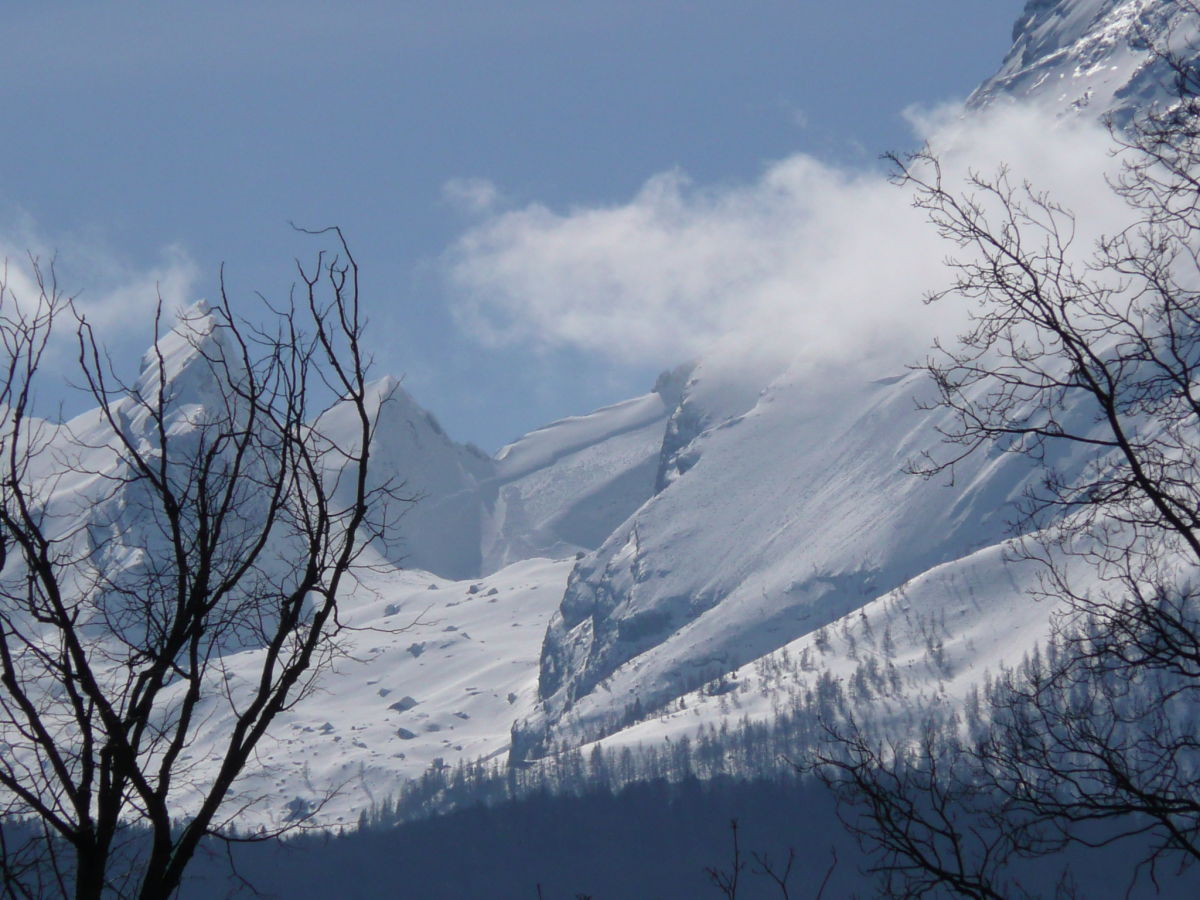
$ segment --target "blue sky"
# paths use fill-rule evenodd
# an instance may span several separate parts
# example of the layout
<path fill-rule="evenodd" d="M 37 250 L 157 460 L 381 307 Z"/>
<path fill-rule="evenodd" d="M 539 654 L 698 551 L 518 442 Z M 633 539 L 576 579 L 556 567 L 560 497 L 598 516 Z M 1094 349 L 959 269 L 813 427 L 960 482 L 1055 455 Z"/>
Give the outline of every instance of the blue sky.
<path fill-rule="evenodd" d="M 0 240 L 11 254 L 26 246 L 57 251 L 67 287 L 115 305 L 113 346 L 146 344 L 145 320 L 119 299 L 163 279 L 182 295 L 211 296 L 222 260 L 236 293 L 282 294 L 291 279 L 291 259 L 311 246 L 287 224 L 342 225 L 362 263 L 379 374 L 396 373 L 454 436 L 491 450 L 536 425 L 644 391 L 687 344 L 643 339 L 618 352 L 544 328 L 482 329 L 462 317 L 465 293 L 478 302 L 491 283 L 477 265 L 462 278 L 470 238 L 516 210 L 552 217 L 621 206 L 664 179 L 682 185 L 687 204 L 755 183 L 774 162 L 802 154 L 843 171 L 874 167 L 878 153 L 913 143 L 903 110 L 963 97 L 999 65 L 1022 0 L 864 0 L 836 3 L 805 0 L 541 2 L 169 2 L 6 4 L 6 49 L 0 57 L 0 89 L 9 129 L 0 147 Z"/>

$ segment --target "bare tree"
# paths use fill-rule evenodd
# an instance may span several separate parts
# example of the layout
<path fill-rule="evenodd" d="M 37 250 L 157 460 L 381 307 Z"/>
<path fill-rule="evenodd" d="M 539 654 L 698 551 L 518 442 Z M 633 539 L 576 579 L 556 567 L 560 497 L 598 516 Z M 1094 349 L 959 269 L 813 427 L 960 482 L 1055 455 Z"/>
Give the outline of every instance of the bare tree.
<path fill-rule="evenodd" d="M 709 882 L 728 900 L 736 900 L 740 896 L 739 887 L 745 883 L 742 877 L 749 867 L 741 850 L 738 819 L 730 820 L 731 848 L 731 864 L 728 870 L 708 866 L 704 870 Z M 797 856 L 794 848 L 789 847 L 785 860 L 781 863 L 773 861 L 769 854 L 755 851 L 750 854 L 755 866 L 749 869 L 750 874 L 772 884 L 782 900 L 789 900 L 791 893 L 790 881 L 793 875 Z M 837 865 L 838 860 L 835 848 L 831 848 L 831 862 L 813 896 L 817 900 L 821 900 Z"/>
<path fill-rule="evenodd" d="M 1019 454 L 1039 462 L 1043 476 L 1026 497 L 1016 553 L 1043 564 L 1040 593 L 1063 604 L 1048 651 L 1002 677 L 989 693 L 983 733 L 892 749 L 868 741 L 854 728 L 836 730 L 815 763 L 843 800 L 864 813 L 857 831 L 908 884 L 981 896 L 1019 896 L 1002 874 L 1015 859 L 1053 854 L 1068 846 L 1103 846 L 1134 839 L 1129 869 L 1155 876 L 1165 861 L 1183 866 L 1200 859 L 1200 602 L 1194 585 L 1200 552 L 1200 102 L 1195 64 L 1162 51 L 1177 78 L 1178 101 L 1114 133 L 1125 166 L 1112 186 L 1132 211 L 1129 227 L 1079 249 L 1075 217 L 1051 198 L 1002 170 L 992 177 L 971 174 L 964 189 L 951 187 L 932 153 L 894 159 L 899 183 L 909 188 L 942 236 L 957 247 L 954 284 L 929 298 L 970 303 L 971 325 L 952 346 L 938 346 L 924 367 L 937 388 L 934 406 L 951 414 L 942 434 L 952 453 L 915 462 L 914 472 L 934 477 L 981 449 Z M 955 853 L 967 841 L 975 852 Z"/>
<path fill-rule="evenodd" d="M 1035 897 L 1006 875 L 1010 863 L 1030 850 L 1028 822 L 1017 822 L 1007 801 L 984 784 L 963 776 L 964 746 L 941 732 L 937 724 L 927 721 L 916 741 L 874 740 L 853 725 L 830 731 L 834 752 L 818 753 L 813 765 L 838 797 L 841 820 L 872 859 L 866 873 L 878 876 L 881 895 L 892 897 L 920 897 L 947 890 L 958 896 L 984 900 Z"/>
<path fill-rule="evenodd" d="M 739 828 L 737 818 L 730 820 L 730 825 L 732 848 L 732 858 L 730 870 L 723 870 L 712 867 L 706 867 L 705 872 L 712 884 L 729 900 L 736 900 L 738 893 L 738 887 L 741 876 L 746 867 L 741 851 L 739 839 Z"/>
<path fill-rule="evenodd" d="M 169 896 L 206 835 L 231 835 L 232 819 L 251 798 L 238 793 L 236 783 L 275 718 L 307 696 L 340 648 L 339 606 L 365 547 L 388 528 L 394 486 L 367 478 L 379 399 L 368 392 L 357 265 L 339 229 L 326 230 L 334 248 L 299 269 L 298 287 L 281 307 L 262 302 L 266 324 L 236 317 L 222 281 L 220 304 L 196 310 L 161 335 L 161 302 L 142 376 L 131 384 L 119 379 L 91 325 L 59 290 L 52 270 L 32 260 L 40 295 L 20 298 L 0 284 L 0 768 L 0 867 L 4 896 Z M 75 377 L 99 407 L 94 414 L 62 426 L 35 417 L 35 396 L 60 323 L 73 322 L 78 348 Z M 232 723 L 210 759 L 193 758 L 191 751 L 219 713 Z M 323 426 L 335 414 L 353 430 L 336 442 Z M 237 676 L 226 659 L 233 650 L 246 651 Z"/>

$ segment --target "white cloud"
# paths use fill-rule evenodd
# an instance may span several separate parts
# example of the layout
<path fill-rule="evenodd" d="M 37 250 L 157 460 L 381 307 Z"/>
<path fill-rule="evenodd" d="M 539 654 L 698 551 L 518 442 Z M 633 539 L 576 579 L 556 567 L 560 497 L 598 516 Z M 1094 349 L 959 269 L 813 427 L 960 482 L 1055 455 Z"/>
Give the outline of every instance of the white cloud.
<path fill-rule="evenodd" d="M 478 215 L 492 211 L 501 199 L 499 190 L 490 180 L 476 177 L 452 178 L 442 185 L 442 195 L 444 200 L 459 211 L 474 215 Z"/>
<path fill-rule="evenodd" d="M 158 260 L 148 265 L 132 264 L 99 244 L 68 238 L 53 243 L 25 219 L 0 231 L 0 258 L 3 262 L 4 304 L 31 311 L 40 301 L 42 289 L 37 276 L 39 269 L 47 294 L 54 290 L 63 299 L 71 298 L 75 309 L 93 326 L 96 335 L 126 377 L 137 373 L 129 370 L 153 340 L 154 311 L 161 298 L 165 327 L 170 327 L 175 312 L 194 301 L 199 268 L 183 248 L 171 245 L 162 250 Z M 44 365 L 44 385 L 60 384 L 50 391 L 49 399 L 56 403 L 66 399 L 61 393 L 63 382 L 77 383 L 75 321 L 65 312 L 59 319 Z"/>
<path fill-rule="evenodd" d="M 755 181 L 734 186 L 704 187 L 677 170 L 656 175 L 624 204 L 557 211 L 539 204 L 492 215 L 464 234 L 447 256 L 447 269 L 459 320 L 483 342 L 576 348 L 609 357 L 616 364 L 666 365 L 707 352 L 780 364 L 860 361 L 883 371 L 922 357 L 932 337 L 961 323 L 964 312 L 949 305 L 923 306 L 924 293 L 947 282 L 943 261 L 950 249 L 911 205 L 911 197 L 878 173 L 841 169 L 800 153 L 768 166 Z M 1113 167 L 1106 133 L 1098 125 L 1059 123 L 1034 110 L 1012 107 L 964 118 L 957 109 L 910 114 L 915 126 L 941 156 L 949 177 L 960 177 L 969 167 L 987 174 L 1004 162 L 1017 174 L 1054 191 L 1094 231 L 1120 220 L 1122 206 L 1105 187 L 1104 173 Z"/>
<path fill-rule="evenodd" d="M 76 309 L 98 327 L 127 327 L 131 324 L 144 325 L 160 299 L 168 313 L 191 303 L 199 272 L 198 267 L 185 250 L 177 245 L 164 246 L 156 263 L 140 266 L 122 259 L 106 247 L 73 239 L 55 242 L 39 234 L 26 222 L 0 233 L 0 260 L 4 261 L 7 301 L 26 306 L 37 303 L 39 292 L 34 269 L 39 268 L 48 282 L 53 277 L 61 296 L 73 298 Z"/>
<path fill-rule="evenodd" d="M 199 273 L 199 268 L 183 248 L 173 245 L 162 249 L 159 262 L 147 268 L 114 266 L 108 276 L 90 288 L 84 287 L 76 302 L 77 307 L 97 329 L 105 332 L 137 322 L 138 338 L 147 345 L 152 338 L 149 329 L 145 328 L 160 298 L 168 321 L 175 312 L 191 304 L 196 299 L 195 288 Z"/>

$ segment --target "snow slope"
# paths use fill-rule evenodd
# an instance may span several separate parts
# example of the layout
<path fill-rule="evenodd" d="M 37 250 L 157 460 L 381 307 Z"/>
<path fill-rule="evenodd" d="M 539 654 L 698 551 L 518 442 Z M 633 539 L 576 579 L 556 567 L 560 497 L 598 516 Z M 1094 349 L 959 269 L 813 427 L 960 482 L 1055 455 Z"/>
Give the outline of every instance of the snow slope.
<path fill-rule="evenodd" d="M 837 620 L 938 565 L 958 559 L 1004 540 L 1017 513 L 1012 505 L 1035 472 L 1024 457 L 1002 453 L 980 454 L 958 469 L 954 484 L 945 479 L 922 480 L 904 472 L 906 461 L 937 449 L 939 413 L 917 414 L 913 398 L 928 388 L 920 374 L 865 384 L 813 386 L 808 378 L 782 377 L 766 391 L 752 410 L 700 435 L 689 446 L 691 465 L 573 572 L 560 610 L 551 625 L 542 654 L 539 711 L 518 728 L 514 754 L 535 756 L 554 740 L 581 740 L 611 728 L 637 698 L 646 711 L 658 709 L 698 686 Z"/>
<path fill-rule="evenodd" d="M 511 721 L 531 710 L 536 698 L 537 657 L 547 622 L 560 597 L 571 561 L 528 559 L 478 581 L 455 582 L 418 571 L 398 571 L 376 558 L 341 603 L 350 629 L 344 638 L 344 655 L 323 679 L 321 691 L 280 716 L 258 749 L 257 762 L 236 784 L 229 806 L 234 809 L 248 798 L 262 798 L 237 819 L 239 826 L 279 826 L 295 816 L 313 814 L 316 823 L 353 825 L 370 804 L 397 792 L 399 783 L 435 767 L 454 765 L 459 760 L 494 759 L 507 753 Z M 204 705 L 205 728 L 185 759 L 202 771 L 209 760 L 215 761 L 230 720 L 229 707 L 219 695 Z M 226 658 L 236 697 L 240 670 L 253 675 L 260 650 L 247 650 Z M 182 793 L 178 801 L 186 807 L 191 798 Z"/>
<path fill-rule="evenodd" d="M 394 543 L 387 550 L 392 562 L 460 578 L 479 573 L 483 510 L 477 489 L 494 473 L 494 462 L 474 446 L 455 443 L 445 434 L 434 417 L 418 405 L 395 378 L 385 377 L 370 385 L 378 418 L 372 449 L 374 464 L 372 479 L 376 484 L 394 478 L 400 494 L 418 501 L 405 507 Z M 321 425 L 332 435 L 353 435 L 357 432 L 349 408 L 334 408 Z"/>
<path fill-rule="evenodd" d="M 718 684 L 711 683 L 683 695 L 656 714 L 593 743 L 609 749 L 694 738 L 701 729 L 735 729 L 745 722 L 770 723 L 783 713 L 817 709 L 827 715 L 835 710 L 821 708 L 822 682 L 836 684 L 836 704 L 868 728 L 879 730 L 918 725 L 932 715 L 962 713 L 964 703 L 981 687 L 987 675 L 1014 668 L 1046 641 L 1048 617 L 1061 609 L 1051 601 L 1033 602 L 1029 595 L 1039 587 L 1040 566 L 1014 557 L 1012 546 L 1005 541 L 932 568 L 844 616 L 726 674 Z M 1072 571 L 1079 588 L 1098 588 L 1093 571 L 1082 565 Z"/>
<path fill-rule="evenodd" d="M 855 380 L 842 371 L 801 368 L 758 384 L 704 359 L 661 380 L 652 393 L 538 429 L 484 461 L 438 440 L 408 399 L 378 440 L 391 468 L 427 474 L 422 527 L 405 533 L 409 566 L 430 568 L 445 578 L 389 571 L 360 587 L 353 600 L 363 623 L 392 623 L 416 612 L 435 621 L 404 634 L 362 632 L 363 669 L 345 669 L 278 732 L 267 770 L 248 774 L 249 783 L 303 804 L 314 802 L 325 779 L 346 780 L 348 798 L 330 806 L 344 822 L 364 802 L 427 765 L 505 752 L 520 761 L 534 760 L 558 745 L 629 745 L 695 734 L 702 727 L 745 717 L 769 720 L 829 679 L 879 722 L 963 700 L 988 670 L 1015 664 L 1047 636 L 1052 608 L 1026 597 L 1038 573 L 1005 561 L 1015 502 L 1036 475 L 1027 459 L 995 450 L 975 455 L 949 479 L 924 481 L 904 473 L 906 460 L 937 449 L 938 412 L 918 412 L 915 401 L 927 387 L 918 376 L 879 371 L 876 381 Z M 969 101 L 972 109 L 1002 102 L 1045 104 L 1065 115 L 1112 114 L 1119 121 L 1161 97 L 1162 64 L 1147 51 L 1140 33 L 1195 35 L 1176 5 L 1162 0 L 1034 0 L 1025 7 L 1004 65 Z M 1080 455 L 1052 460 L 1068 473 L 1086 461 Z"/>

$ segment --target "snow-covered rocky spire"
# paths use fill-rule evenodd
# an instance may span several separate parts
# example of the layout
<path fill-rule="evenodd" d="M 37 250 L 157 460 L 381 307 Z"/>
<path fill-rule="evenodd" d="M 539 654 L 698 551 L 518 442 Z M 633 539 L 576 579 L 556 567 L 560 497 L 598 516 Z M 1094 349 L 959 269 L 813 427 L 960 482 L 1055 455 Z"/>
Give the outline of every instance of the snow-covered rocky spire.
<path fill-rule="evenodd" d="M 132 388 L 132 395 L 121 401 L 120 417 L 132 434 L 143 434 L 149 422 L 150 410 L 136 399 L 141 397 L 150 408 L 156 407 L 158 394 L 162 391 L 166 424 L 173 430 L 186 429 L 192 420 L 203 411 L 229 413 L 227 407 L 231 399 L 228 385 L 245 377 L 245 364 L 242 355 L 221 323 L 221 313 L 202 299 L 177 312 L 169 331 L 155 342 L 141 358 L 141 371 Z"/>

